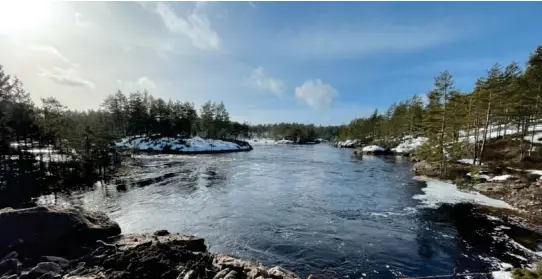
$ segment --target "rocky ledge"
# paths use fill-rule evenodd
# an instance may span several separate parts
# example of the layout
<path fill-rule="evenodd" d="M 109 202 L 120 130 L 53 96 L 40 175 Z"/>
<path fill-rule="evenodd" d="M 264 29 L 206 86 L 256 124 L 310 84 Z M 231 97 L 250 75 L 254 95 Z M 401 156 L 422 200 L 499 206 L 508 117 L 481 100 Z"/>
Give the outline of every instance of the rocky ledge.
<path fill-rule="evenodd" d="M 104 214 L 71 208 L 54 208 L 36 207 L 22 210 L 4 209 L 0 212 L 0 279 L 22 278 L 27 279 L 57 279 L 140 278 L 202 279 L 206 278 L 243 279 L 298 279 L 298 275 L 278 267 L 269 268 L 257 263 L 222 254 L 214 254 L 209 252 L 202 238 L 171 233 L 162 229 L 153 233 L 121 235 L 119 226 Z"/>

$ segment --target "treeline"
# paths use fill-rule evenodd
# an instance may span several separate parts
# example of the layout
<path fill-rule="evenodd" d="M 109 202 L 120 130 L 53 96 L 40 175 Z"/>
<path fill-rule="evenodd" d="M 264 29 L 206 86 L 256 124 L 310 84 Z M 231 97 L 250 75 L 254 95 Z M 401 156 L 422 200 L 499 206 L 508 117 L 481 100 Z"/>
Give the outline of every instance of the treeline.
<path fill-rule="evenodd" d="M 310 124 L 288 123 L 279 123 L 277 124 L 262 124 L 250 126 L 250 136 L 258 138 L 269 138 L 277 140 L 284 139 L 295 141 L 298 139 L 300 143 L 313 142 L 319 139 L 330 140 L 334 140 L 339 130 L 339 126 L 317 126 Z"/>
<path fill-rule="evenodd" d="M 103 110 L 111 116 L 112 125 L 116 137 L 140 135 L 152 135 L 188 137 L 198 135 L 203 137 L 220 138 L 230 138 L 247 137 L 249 132 L 249 124 L 241 123 L 230 121 L 229 113 L 222 102 L 218 103 L 208 101 L 202 105 L 198 113 L 193 103 L 168 100 L 154 97 L 146 91 L 142 92 L 137 91 L 126 95 L 120 90 L 105 99 L 102 105 Z"/>
<path fill-rule="evenodd" d="M 40 106 L 35 105 L 20 80 L 5 73 L 0 65 L 0 206 L 17 206 L 31 198 L 50 191 L 54 192 L 92 184 L 97 180 L 104 179 L 116 170 L 122 158 L 112 144 L 115 139 L 126 136 L 142 135 L 155 136 L 176 136 L 185 137 L 197 135 L 204 137 L 229 138 L 248 137 L 249 125 L 230 121 L 228 112 L 223 103 L 207 102 L 200 107 L 199 114 L 192 103 L 167 101 L 160 98 L 155 98 L 147 92 L 137 92 L 126 95 L 120 91 L 107 97 L 104 101 L 100 109 L 83 111 L 70 110 L 53 97 L 42 98 Z"/>
<path fill-rule="evenodd" d="M 5 73 L 0 65 L 0 206 L 20 206 L 23 202 L 28 202 L 30 198 L 49 191 L 56 191 L 66 188 L 91 184 L 98 179 L 102 178 L 120 162 L 118 155 L 112 150 L 108 148 L 109 136 L 108 118 L 106 113 L 93 111 L 83 112 L 68 111 L 59 101 L 53 98 L 43 98 L 41 107 L 36 106 L 32 101 L 29 93 L 25 91 L 21 81 Z"/>
<path fill-rule="evenodd" d="M 478 164 L 482 164 L 490 134 L 506 138 L 513 134 L 521 139 L 514 142 L 519 149 L 519 161 L 531 156 L 535 150 L 533 142 L 536 131 L 535 126 L 542 123 L 542 46 L 540 46 L 530 55 L 524 70 L 516 61 L 504 66 L 496 64 L 489 69 L 486 76 L 478 79 L 472 92 L 462 92 L 454 88 L 453 76 L 447 70 L 434 79 L 434 87 L 428 94 L 425 105 L 420 96 L 415 96 L 410 99 L 393 105 L 384 113 L 374 112 L 370 117 L 354 119 L 339 131 L 339 139 L 359 139 L 391 146 L 398 143 L 405 135 L 429 137 L 429 143 L 419 154 L 429 159 L 442 161 L 444 171 L 446 167 L 446 162 L 451 159 L 467 156 L 474 159 Z M 522 140 L 531 137 L 529 141 Z M 469 137 L 473 143 L 468 142 Z"/>

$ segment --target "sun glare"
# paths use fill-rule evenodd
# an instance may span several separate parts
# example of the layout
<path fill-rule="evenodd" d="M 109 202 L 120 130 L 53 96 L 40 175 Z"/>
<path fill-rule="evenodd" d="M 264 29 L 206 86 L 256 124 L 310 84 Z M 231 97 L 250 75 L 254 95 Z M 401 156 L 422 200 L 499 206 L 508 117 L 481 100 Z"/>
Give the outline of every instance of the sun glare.
<path fill-rule="evenodd" d="M 19 0 L 0 0 L 0 34 L 15 34 L 19 32 L 25 32 L 38 29 L 42 25 L 48 22 L 51 18 L 51 1 L 45 0 L 35 0 L 31 1 Z"/>

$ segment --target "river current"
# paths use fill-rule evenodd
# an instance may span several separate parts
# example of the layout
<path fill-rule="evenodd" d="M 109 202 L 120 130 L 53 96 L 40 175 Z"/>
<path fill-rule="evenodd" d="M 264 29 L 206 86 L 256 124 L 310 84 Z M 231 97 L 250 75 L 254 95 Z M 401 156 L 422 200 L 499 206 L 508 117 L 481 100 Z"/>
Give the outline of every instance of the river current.
<path fill-rule="evenodd" d="M 124 233 L 151 232 L 160 229 L 203 237 L 211 251 L 227 253 L 257 261 L 269 266 L 280 265 L 303 276 L 313 274 L 313 278 L 390 278 L 449 274 L 453 272 L 485 273 L 530 264 L 539 258 L 541 236 L 520 227 L 515 219 L 491 215 L 477 206 L 455 199 L 449 188 L 432 188 L 433 195 L 428 194 L 426 183 L 414 180 L 411 171 L 412 163 L 397 157 L 380 157 L 366 156 L 361 159 L 352 156 L 352 150 L 334 148 L 321 144 L 308 146 L 286 145 L 256 145 L 253 151 L 227 154 L 185 156 L 161 155 L 138 156 L 138 164 L 126 174 L 103 185 L 97 185 L 94 190 L 78 192 L 62 197 L 60 201 L 84 206 L 89 209 L 102 210 L 119 223 Z M 492 275 L 471 275 L 466 278 L 491 278 Z M 42 197 L 41 202 L 52 203 L 53 197 Z"/>

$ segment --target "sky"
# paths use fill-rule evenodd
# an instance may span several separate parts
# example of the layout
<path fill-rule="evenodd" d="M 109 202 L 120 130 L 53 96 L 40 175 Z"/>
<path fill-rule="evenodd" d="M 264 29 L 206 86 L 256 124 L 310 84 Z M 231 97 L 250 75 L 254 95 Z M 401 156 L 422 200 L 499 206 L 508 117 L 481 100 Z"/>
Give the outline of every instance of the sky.
<path fill-rule="evenodd" d="M 104 97 L 120 89 L 126 93 L 147 89 L 152 95 L 166 99 L 189 101 L 199 106 L 207 100 L 224 102 L 233 120 L 254 124 L 284 122 L 294 122 L 333 125 L 347 123 L 353 118 L 367 116 L 376 109 L 383 112 L 391 104 L 418 94 L 425 95 L 432 87 L 434 77 L 446 69 L 454 76 L 456 90 L 470 91 L 478 77 L 482 77 L 494 63 L 507 64 L 515 60 L 523 65 L 532 51 L 541 43 L 542 2 L 50 2 L 46 0 L 1 0 L 0 5 L 0 63 L 6 72 L 18 76 L 37 104 L 42 97 L 54 96 L 71 109 L 98 109 Z"/>

